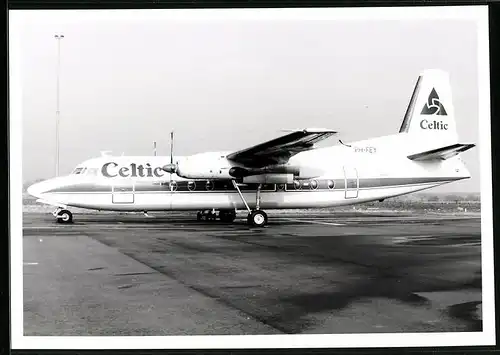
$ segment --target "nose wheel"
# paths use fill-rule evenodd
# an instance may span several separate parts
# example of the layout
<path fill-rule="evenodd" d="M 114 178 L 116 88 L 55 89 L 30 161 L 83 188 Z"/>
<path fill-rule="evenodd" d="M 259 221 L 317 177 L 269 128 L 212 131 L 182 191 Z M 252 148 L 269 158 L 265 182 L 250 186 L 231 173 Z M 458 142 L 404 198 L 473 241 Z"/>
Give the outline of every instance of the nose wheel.
<path fill-rule="evenodd" d="M 73 219 L 73 215 L 72 214 L 69 210 L 62 209 L 54 211 L 54 214 L 58 223 L 71 223 Z"/>

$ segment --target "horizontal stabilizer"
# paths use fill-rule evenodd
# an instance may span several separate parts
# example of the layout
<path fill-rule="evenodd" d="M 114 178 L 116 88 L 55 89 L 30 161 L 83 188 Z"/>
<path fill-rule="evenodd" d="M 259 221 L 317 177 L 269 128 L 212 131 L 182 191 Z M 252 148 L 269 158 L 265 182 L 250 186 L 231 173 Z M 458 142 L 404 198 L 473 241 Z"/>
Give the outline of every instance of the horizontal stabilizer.
<path fill-rule="evenodd" d="M 473 148 L 476 144 L 455 144 L 419 153 L 410 155 L 407 157 L 412 160 L 419 161 L 439 159 L 444 160 L 452 157 Z"/>

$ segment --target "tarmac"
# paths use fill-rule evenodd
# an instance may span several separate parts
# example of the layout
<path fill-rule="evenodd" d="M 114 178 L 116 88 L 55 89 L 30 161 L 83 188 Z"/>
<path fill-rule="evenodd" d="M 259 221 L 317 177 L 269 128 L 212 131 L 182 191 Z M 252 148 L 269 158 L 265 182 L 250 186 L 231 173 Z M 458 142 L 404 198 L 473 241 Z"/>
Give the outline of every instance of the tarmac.
<path fill-rule="evenodd" d="M 465 332 L 482 330 L 481 296 L 480 217 L 473 215 L 381 212 L 277 213 L 269 212 L 269 225 L 265 228 L 248 227 L 245 212 L 232 224 L 217 222 L 196 221 L 195 213 L 157 213 L 149 217 L 139 214 L 74 214 L 74 224 L 57 224 L 50 213 L 24 213 L 23 251 L 24 255 L 24 335 L 135 335 L 319 334 L 425 332 Z"/>

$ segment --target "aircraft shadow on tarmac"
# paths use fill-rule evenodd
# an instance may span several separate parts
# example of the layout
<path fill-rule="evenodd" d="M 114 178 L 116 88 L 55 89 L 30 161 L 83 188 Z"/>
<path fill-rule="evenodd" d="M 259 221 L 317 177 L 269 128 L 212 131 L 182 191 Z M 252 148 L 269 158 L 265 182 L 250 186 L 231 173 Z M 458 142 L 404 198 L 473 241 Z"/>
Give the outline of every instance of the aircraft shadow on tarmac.
<path fill-rule="evenodd" d="M 408 309 L 416 309 L 429 310 L 440 315 L 444 323 L 458 323 L 456 330 L 465 331 L 482 331 L 482 320 L 477 317 L 477 308 L 481 301 L 463 302 L 457 303 L 438 310 L 432 301 L 417 293 L 481 290 L 481 270 L 476 271 L 472 277 L 464 281 L 438 280 L 431 278 L 433 273 L 439 274 L 439 261 L 403 250 L 404 247 L 392 252 L 387 247 L 380 247 L 376 249 L 364 248 L 349 242 L 349 238 L 336 238 L 335 244 L 337 248 L 333 248 L 329 237 L 307 237 L 313 243 L 307 252 L 301 253 L 286 247 L 282 248 L 276 245 L 267 247 L 282 249 L 283 252 L 293 252 L 293 259 L 298 263 L 318 266 L 322 265 L 340 269 L 346 266 L 354 267 L 354 277 L 339 284 L 336 280 L 328 280 L 328 275 L 323 275 L 320 279 L 324 283 L 321 291 L 312 292 L 298 290 L 288 295 L 284 292 L 269 292 L 269 298 L 261 305 L 262 309 L 274 309 L 273 304 L 283 305 L 279 311 L 269 316 L 266 322 L 287 333 L 300 333 L 315 326 L 315 321 L 311 319 L 310 314 L 346 310 L 355 303 L 379 299 L 384 299 L 390 302 L 406 305 Z M 411 331 L 447 331 L 449 326 L 425 324 L 423 321 L 419 329 L 412 328 Z M 261 242 L 254 242 L 245 238 L 238 239 L 253 244 L 266 245 Z M 435 269 L 420 273 L 420 269 Z M 331 250 L 327 255 L 321 250 Z"/>

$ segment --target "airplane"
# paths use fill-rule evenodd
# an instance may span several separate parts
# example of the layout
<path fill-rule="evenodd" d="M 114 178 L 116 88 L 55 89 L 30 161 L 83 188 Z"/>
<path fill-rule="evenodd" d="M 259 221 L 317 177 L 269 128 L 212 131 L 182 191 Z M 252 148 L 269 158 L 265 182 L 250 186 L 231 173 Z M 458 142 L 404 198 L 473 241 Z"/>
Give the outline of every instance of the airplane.
<path fill-rule="evenodd" d="M 317 143 L 337 134 L 335 130 L 320 128 L 295 129 L 282 136 L 238 151 L 204 152 L 188 156 L 173 156 L 173 131 L 171 135 L 170 156 L 115 156 L 107 154 L 80 163 L 69 175 L 52 178 L 32 185 L 26 190 L 40 202 L 57 207 L 53 213 L 58 223 L 71 223 L 73 219 L 70 207 L 107 211 L 143 212 L 147 216 L 147 211 L 198 211 L 197 219 L 211 221 L 218 219 L 231 224 L 235 220 L 237 210 L 248 210 L 247 221 L 250 226 L 262 227 L 268 224 L 267 210 L 286 209 L 325 208 L 378 201 L 431 188 L 471 177 L 460 155 L 476 145 L 459 143 L 457 134 L 449 73 L 439 69 L 428 69 L 421 72 L 417 80 L 399 131 L 394 134 L 347 143 L 339 139 L 339 144 L 327 147 L 317 147 Z"/>

